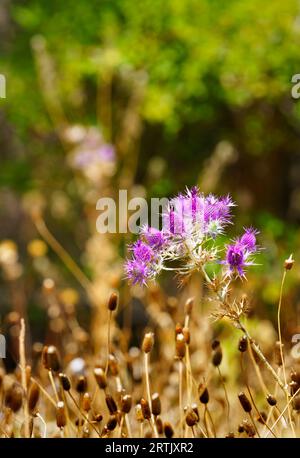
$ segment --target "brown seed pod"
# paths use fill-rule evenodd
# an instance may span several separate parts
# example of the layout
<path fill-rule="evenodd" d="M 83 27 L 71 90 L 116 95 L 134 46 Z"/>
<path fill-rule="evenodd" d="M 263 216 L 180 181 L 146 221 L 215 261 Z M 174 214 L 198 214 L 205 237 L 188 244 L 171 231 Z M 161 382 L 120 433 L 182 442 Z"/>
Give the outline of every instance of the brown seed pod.
<path fill-rule="evenodd" d="M 284 266 L 285 270 L 291 270 L 293 266 L 295 261 L 294 260 L 292 257 L 292 255 L 290 255 L 290 257 L 284 261 Z"/>
<path fill-rule="evenodd" d="M 110 354 L 109 357 L 109 367 L 110 371 L 113 376 L 118 376 L 119 372 L 119 367 L 118 362 L 114 355 Z"/>
<path fill-rule="evenodd" d="M 28 396 L 28 406 L 30 413 L 34 413 L 35 410 L 38 402 L 39 400 L 40 393 L 40 389 L 36 382 L 33 382 L 30 388 Z"/>
<path fill-rule="evenodd" d="M 176 337 L 176 357 L 179 359 L 183 359 L 185 355 L 186 350 L 185 343 L 185 339 L 183 334 L 182 333 L 178 333 Z"/>
<path fill-rule="evenodd" d="M 179 334 L 182 334 L 182 329 L 183 331 L 182 325 L 179 323 L 177 323 L 175 327 L 175 338 L 176 340 L 176 336 Z"/>
<path fill-rule="evenodd" d="M 221 347 L 219 346 L 214 352 L 212 358 L 212 364 L 216 367 L 217 367 L 221 364 L 223 355 Z"/>
<path fill-rule="evenodd" d="M 76 382 L 76 386 L 75 387 L 77 392 L 81 394 L 82 394 L 87 391 L 87 380 L 85 376 L 84 375 L 80 375 L 77 380 Z"/>
<path fill-rule="evenodd" d="M 194 297 L 190 297 L 190 299 L 189 297 L 185 303 L 185 314 L 189 316 L 191 315 L 194 305 Z"/>
<path fill-rule="evenodd" d="M 266 398 L 267 401 L 270 406 L 275 406 L 277 404 L 277 400 L 273 395 L 269 394 L 268 394 Z"/>
<path fill-rule="evenodd" d="M 244 425 L 241 423 L 238 427 L 238 432 L 241 433 L 245 432 Z"/>
<path fill-rule="evenodd" d="M 245 432 L 246 432 L 249 437 L 254 437 L 256 432 L 255 433 L 255 429 L 251 422 L 248 420 L 243 420 L 242 424 Z"/>
<path fill-rule="evenodd" d="M 153 393 L 151 399 L 151 406 L 152 412 L 154 416 L 157 416 L 161 414 L 161 403 L 160 398 L 158 393 Z"/>
<path fill-rule="evenodd" d="M 147 400 L 143 398 L 142 398 L 140 402 L 143 415 L 144 419 L 146 420 L 150 420 L 151 416 L 151 412 L 149 404 Z"/>
<path fill-rule="evenodd" d="M 85 392 L 83 396 L 82 403 L 82 407 L 85 412 L 89 412 L 91 408 L 91 397 L 89 393 L 87 392 Z"/>
<path fill-rule="evenodd" d="M 202 404 L 207 404 L 209 401 L 209 393 L 207 387 L 204 385 L 200 384 L 198 389 L 199 395 L 199 399 Z"/>
<path fill-rule="evenodd" d="M 106 402 L 106 404 L 111 415 L 116 414 L 118 409 L 115 401 L 111 395 L 107 394 L 105 398 Z"/>
<path fill-rule="evenodd" d="M 132 405 L 132 396 L 127 394 L 121 397 L 121 411 L 126 414 L 127 414 L 130 412 Z"/>
<path fill-rule="evenodd" d="M 107 380 L 106 375 L 103 369 L 99 367 L 96 367 L 94 370 L 94 375 L 99 388 L 104 390 L 107 386 Z"/>
<path fill-rule="evenodd" d="M 58 428 L 62 428 L 66 426 L 67 420 L 65 409 L 65 405 L 64 402 L 60 401 L 57 403 L 56 410 L 56 423 L 58 427 Z"/>
<path fill-rule="evenodd" d="M 300 396 L 299 398 L 298 396 L 294 398 L 293 401 L 293 409 L 297 411 L 297 414 L 300 410 Z"/>
<path fill-rule="evenodd" d="M 244 411 L 248 413 L 251 412 L 252 408 L 252 406 L 248 398 L 244 392 L 240 392 L 238 396 L 240 402 L 242 407 L 243 407 Z"/>
<path fill-rule="evenodd" d="M 174 430 L 172 426 L 169 422 L 165 422 L 164 425 L 164 433 L 166 438 L 172 438 L 174 434 Z"/>
<path fill-rule="evenodd" d="M 149 332 L 145 334 L 142 345 L 142 350 L 144 353 L 148 353 L 151 352 L 152 349 L 154 344 L 154 334 L 151 332 Z"/>
<path fill-rule="evenodd" d="M 112 312 L 116 310 L 118 306 L 118 294 L 114 292 L 110 295 L 108 302 L 108 310 L 110 310 Z"/>
<path fill-rule="evenodd" d="M 216 350 L 220 345 L 220 341 L 216 339 L 214 341 L 213 339 L 211 346 L 212 350 Z"/>
<path fill-rule="evenodd" d="M 63 373 L 59 373 L 59 379 L 60 381 L 64 391 L 70 391 L 71 387 L 70 379 L 69 379 L 67 375 Z"/>
<path fill-rule="evenodd" d="M 229 433 L 225 435 L 225 438 L 231 438 L 229 439 L 235 438 L 234 432 L 227 432 Z"/>
<path fill-rule="evenodd" d="M 259 417 L 258 414 L 256 420 L 260 423 L 264 425 L 266 424 L 267 416 L 265 412 L 264 411 L 260 411 L 262 412 L 259 412 Z"/>
<path fill-rule="evenodd" d="M 23 399 L 23 390 L 20 384 L 16 383 L 12 383 L 14 384 L 6 391 L 5 396 L 5 403 L 6 407 L 8 407 L 14 412 L 16 412 L 21 408 Z"/>
<path fill-rule="evenodd" d="M 194 427 L 198 420 L 198 418 L 196 414 L 193 409 L 189 408 L 186 414 L 186 419 L 185 417 L 186 423 L 189 427 Z"/>
<path fill-rule="evenodd" d="M 190 332 L 189 328 L 185 327 L 182 329 L 182 333 L 184 337 L 185 341 L 185 342 L 188 346 L 190 343 Z"/>
<path fill-rule="evenodd" d="M 246 352 L 246 351 L 248 347 L 248 340 L 246 335 L 244 335 L 239 339 L 238 348 L 238 349 L 241 353 Z"/>
<path fill-rule="evenodd" d="M 60 360 L 57 348 L 55 346 L 51 345 L 52 346 L 49 346 L 46 354 L 47 364 L 47 365 L 51 371 L 55 372 L 59 372 L 61 367 Z"/>
<path fill-rule="evenodd" d="M 163 432 L 163 423 L 161 417 L 156 417 L 155 420 L 158 434 L 162 434 Z"/>
<path fill-rule="evenodd" d="M 299 389 L 299 386 L 297 382 L 293 381 L 292 382 L 291 381 L 289 385 L 290 387 L 291 395 L 295 395 Z"/>
<path fill-rule="evenodd" d="M 109 418 L 108 423 L 107 421 L 106 427 L 109 431 L 113 431 L 116 427 L 118 423 L 117 418 L 117 416 L 115 415 L 111 415 Z"/>

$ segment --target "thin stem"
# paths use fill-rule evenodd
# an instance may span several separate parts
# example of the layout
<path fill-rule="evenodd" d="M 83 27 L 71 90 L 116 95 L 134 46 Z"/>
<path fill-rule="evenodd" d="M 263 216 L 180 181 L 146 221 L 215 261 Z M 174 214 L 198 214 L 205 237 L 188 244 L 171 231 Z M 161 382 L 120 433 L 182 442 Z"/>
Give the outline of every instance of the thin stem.
<path fill-rule="evenodd" d="M 54 393 L 57 403 L 58 402 L 60 401 L 57 391 L 55 383 L 52 372 L 50 369 L 48 372 L 49 379 L 51 383 Z"/>
<path fill-rule="evenodd" d="M 19 340 L 19 353 L 20 359 L 21 375 L 22 385 L 24 392 L 23 408 L 24 412 L 24 429 L 25 437 L 28 438 L 30 437 L 29 416 L 28 402 L 27 397 L 27 388 L 26 371 L 26 367 L 25 344 L 25 322 L 23 318 L 21 320 L 21 326 Z"/>
<path fill-rule="evenodd" d="M 181 360 L 179 360 L 179 405 L 180 423 L 180 427 L 181 437 L 183 437 L 183 394 L 182 396 L 183 390 L 183 364 Z"/>
<path fill-rule="evenodd" d="M 111 353 L 111 325 L 112 315 L 112 311 L 109 311 L 108 325 L 107 334 L 107 358 L 105 370 L 105 374 L 107 374 L 108 370 L 109 360 L 109 356 Z"/>
<path fill-rule="evenodd" d="M 282 300 L 284 283 L 285 281 L 287 271 L 285 270 L 284 270 L 281 283 L 279 300 L 277 317 L 278 325 L 278 331 L 280 350 L 280 354 L 282 365 L 284 380 L 285 386 L 287 386 L 287 381 L 285 363 L 283 352 L 283 348 L 281 330 L 281 321 L 280 319 Z M 288 413 L 289 421 L 294 437 L 296 437 L 296 436 L 292 419 L 291 412 L 288 402 L 289 400 L 289 395 L 286 391 L 286 399 L 288 407 Z"/>
<path fill-rule="evenodd" d="M 145 376 L 146 387 L 147 395 L 149 406 L 151 410 L 151 421 L 155 437 L 158 438 L 158 435 L 154 417 L 152 413 L 151 403 L 152 405 L 151 396 L 150 385 L 149 374 L 149 370 L 148 357 L 149 353 L 144 353 Z"/>
<path fill-rule="evenodd" d="M 224 392 L 227 405 L 227 421 L 229 429 L 230 429 L 230 405 L 227 391 L 225 383 L 219 366 L 217 366 L 218 371 L 220 380 L 222 384 Z"/>
<path fill-rule="evenodd" d="M 94 430 L 97 434 L 100 438 L 101 437 L 100 433 L 94 425 L 82 411 L 76 400 L 73 396 L 69 390 L 68 393 L 76 407 L 81 415 L 88 423 Z"/>

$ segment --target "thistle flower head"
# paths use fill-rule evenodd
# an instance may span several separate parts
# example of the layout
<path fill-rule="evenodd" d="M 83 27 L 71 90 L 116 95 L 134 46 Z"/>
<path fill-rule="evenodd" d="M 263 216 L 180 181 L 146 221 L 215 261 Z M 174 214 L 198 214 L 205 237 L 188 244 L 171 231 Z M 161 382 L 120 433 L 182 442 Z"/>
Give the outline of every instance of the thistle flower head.
<path fill-rule="evenodd" d="M 212 194 L 204 196 L 196 186 L 172 198 L 168 207 L 162 217 L 162 230 L 146 226 L 141 229 L 141 238 L 131 246 L 132 259 L 126 261 L 125 268 L 126 276 L 134 284 L 138 283 L 142 285 L 155 278 L 163 270 L 172 270 L 181 275 L 188 275 L 195 271 L 202 271 L 207 263 L 222 263 L 225 267 L 225 276 L 232 277 L 236 276 L 245 277 L 245 267 L 253 264 L 253 256 L 257 250 L 256 237 L 258 233 L 254 228 L 245 228 L 243 234 L 228 245 L 224 247 L 226 251 L 224 260 L 220 261 L 219 254 L 221 249 L 216 240 L 220 234 L 224 234 L 227 225 L 232 224 L 232 209 L 235 205 L 230 196 L 218 197 Z M 173 267 L 175 261 L 176 267 Z"/>

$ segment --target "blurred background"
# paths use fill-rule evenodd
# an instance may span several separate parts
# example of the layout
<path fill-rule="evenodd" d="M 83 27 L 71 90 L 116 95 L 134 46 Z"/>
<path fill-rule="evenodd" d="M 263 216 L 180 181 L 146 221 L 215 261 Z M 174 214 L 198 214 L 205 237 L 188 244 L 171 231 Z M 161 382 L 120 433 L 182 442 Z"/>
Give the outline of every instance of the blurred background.
<path fill-rule="evenodd" d="M 292 75 L 300 72 L 300 2 L 296 0 L 264 2 L 257 0 L 185 0 L 145 0 L 141 3 L 125 0 L 64 0 L 0 0 L 0 70 L 7 78 L 7 97 L 0 100 L 0 263 L 1 267 L 0 312 L 2 330 L 14 336 L 16 314 L 26 314 L 35 340 L 53 340 L 64 332 L 67 317 L 72 317 L 72 331 L 81 346 L 86 344 L 90 328 L 95 348 L 100 347 L 104 333 L 100 332 L 107 319 L 105 306 L 110 290 L 117 288 L 121 295 L 119 322 L 121 327 L 126 317 L 123 313 L 129 306 L 138 327 L 148 324 L 148 310 L 141 305 L 166 293 L 168 307 L 174 307 L 185 293 L 177 289 L 176 282 L 166 277 L 161 280 L 162 291 L 129 289 L 123 278 L 122 264 L 131 235 L 101 235 L 96 232 L 96 201 L 103 196 L 117 197 L 119 189 L 127 189 L 130 196 L 167 197 L 197 183 L 203 192 L 230 193 L 239 206 L 235 209 L 236 225 L 228 236 L 235 236 L 243 226 L 252 224 L 260 230 L 260 244 L 264 249 L 243 287 L 251 298 L 255 319 L 275 320 L 283 260 L 293 253 L 297 263 L 287 278 L 282 322 L 287 343 L 298 329 L 300 299 L 299 280 L 300 228 L 300 102 L 291 97 Z M 64 317 L 58 308 L 57 301 L 64 306 Z"/>

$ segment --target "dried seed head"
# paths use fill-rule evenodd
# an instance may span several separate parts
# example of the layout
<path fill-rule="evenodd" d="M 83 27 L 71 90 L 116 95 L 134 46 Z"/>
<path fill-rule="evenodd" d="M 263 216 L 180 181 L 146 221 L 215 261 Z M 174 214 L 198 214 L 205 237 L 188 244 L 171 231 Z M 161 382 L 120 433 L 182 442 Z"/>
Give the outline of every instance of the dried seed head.
<path fill-rule="evenodd" d="M 158 434 L 162 434 L 163 432 L 163 423 L 161 417 L 156 417 L 155 420 Z"/>
<path fill-rule="evenodd" d="M 176 323 L 175 328 L 175 338 L 176 340 L 176 336 L 179 334 L 181 334 L 183 329 L 181 324 L 180 323 Z"/>
<path fill-rule="evenodd" d="M 291 270 L 293 266 L 295 261 L 294 260 L 292 257 L 292 254 L 291 254 L 288 259 L 287 258 L 284 262 L 284 266 L 285 270 Z"/>
<path fill-rule="evenodd" d="M 5 396 L 5 403 L 6 407 L 8 407 L 14 412 L 16 412 L 21 408 L 23 399 L 23 390 L 20 384 L 16 383 L 12 383 L 14 384 L 6 391 Z"/>
<path fill-rule="evenodd" d="M 244 335 L 239 339 L 238 348 L 238 349 L 241 353 L 246 352 L 248 345 L 248 340 L 246 335 Z"/>
<path fill-rule="evenodd" d="M 240 392 L 238 396 L 240 402 L 242 407 L 243 407 L 244 411 L 248 413 L 251 412 L 252 408 L 252 406 L 248 398 L 244 392 Z"/>
<path fill-rule="evenodd" d="M 135 411 L 136 419 L 138 422 L 143 422 L 144 420 L 144 418 L 142 410 L 141 404 L 137 404 L 135 407 Z"/>
<path fill-rule="evenodd" d="M 132 396 L 127 394 L 121 397 L 121 411 L 126 414 L 127 414 L 130 412 L 132 405 Z"/>
<path fill-rule="evenodd" d="M 107 380 L 106 375 L 103 369 L 99 367 L 96 367 L 94 370 L 94 375 L 97 383 L 100 389 L 105 389 L 107 386 Z"/>
<path fill-rule="evenodd" d="M 191 315 L 194 304 L 194 297 L 189 297 L 191 298 L 188 298 L 185 304 L 185 314 L 190 316 Z"/>
<path fill-rule="evenodd" d="M 256 432 L 255 433 L 255 429 L 251 422 L 249 420 L 245 419 L 242 423 L 243 429 L 247 434 L 250 437 L 254 437 Z"/>
<path fill-rule="evenodd" d="M 211 346 L 212 350 L 216 350 L 220 345 L 220 341 L 216 339 L 214 341 L 213 339 Z"/>
<path fill-rule="evenodd" d="M 116 310 L 118 305 L 118 295 L 114 292 L 112 293 L 111 294 L 108 303 L 108 310 L 110 310 L 112 312 Z"/>
<path fill-rule="evenodd" d="M 51 371 L 55 372 L 59 372 L 60 368 L 61 370 L 60 360 L 57 348 L 54 346 L 52 345 L 48 347 L 46 355 L 47 363 L 47 365 Z"/>
<path fill-rule="evenodd" d="M 80 375 L 77 380 L 76 383 L 76 391 L 81 394 L 87 391 L 87 380 L 85 376 L 84 375 Z"/>
<path fill-rule="evenodd" d="M 279 366 L 283 365 L 282 364 L 281 353 L 281 347 L 283 351 L 283 349 L 284 345 L 278 341 L 276 341 L 275 346 L 274 352 L 274 356 L 275 364 Z"/>
<path fill-rule="evenodd" d="M 89 393 L 87 392 L 85 392 L 83 396 L 82 403 L 82 407 L 85 412 L 89 412 L 91 408 L 91 397 Z"/>
<path fill-rule="evenodd" d="M 222 350 L 220 346 L 214 351 L 212 358 L 212 364 L 216 367 L 217 367 L 221 364 L 222 360 Z"/>
<path fill-rule="evenodd" d="M 40 389 L 36 382 L 33 382 L 30 388 L 28 396 L 28 405 L 30 413 L 33 413 L 35 410 L 39 399 L 40 393 Z"/>
<path fill-rule="evenodd" d="M 244 426 L 242 423 L 238 426 L 238 431 L 239 433 L 243 433 L 245 431 Z"/>
<path fill-rule="evenodd" d="M 199 395 L 199 399 L 202 404 L 207 404 L 209 401 L 209 394 L 208 390 L 206 386 L 202 384 L 200 384 L 198 389 Z"/>
<path fill-rule="evenodd" d="M 190 343 L 190 332 L 189 328 L 185 327 L 182 329 L 182 333 L 184 337 L 185 341 L 185 342 L 188 346 Z"/>
<path fill-rule="evenodd" d="M 185 339 L 183 334 L 181 333 L 176 335 L 176 357 L 179 359 L 183 359 L 185 355 L 186 350 L 185 343 Z"/>
<path fill-rule="evenodd" d="M 149 332 L 145 334 L 142 345 L 142 350 L 144 353 L 148 353 L 151 352 L 152 349 L 154 344 L 154 334 L 151 332 Z"/>
<path fill-rule="evenodd" d="M 268 394 L 266 398 L 267 401 L 270 406 L 275 406 L 277 404 L 277 400 L 273 395 L 269 394 Z"/>
<path fill-rule="evenodd" d="M 154 416 L 157 416 L 161 414 L 161 403 L 160 398 L 158 393 L 153 393 L 152 396 L 151 402 L 151 406 L 152 412 Z"/>
<path fill-rule="evenodd" d="M 56 423 L 58 427 L 58 428 L 62 428 L 66 426 L 67 420 L 64 402 L 61 401 L 57 403 L 56 410 Z"/>
<path fill-rule="evenodd" d="M 142 398 L 140 402 L 143 415 L 144 419 L 146 420 L 150 420 L 151 416 L 151 412 L 149 404 L 147 400 L 143 398 Z"/>
<path fill-rule="evenodd" d="M 164 433 L 167 439 L 168 438 L 172 438 L 174 434 L 174 430 L 172 426 L 169 422 L 165 422 L 164 425 Z"/>
<path fill-rule="evenodd" d="M 262 412 L 259 412 L 259 416 L 257 416 L 257 421 L 262 424 L 264 425 L 266 424 L 267 416 L 265 412 L 264 411 L 260 411 Z"/>
<path fill-rule="evenodd" d="M 106 427 L 109 431 L 113 431 L 116 427 L 118 423 L 117 418 L 117 416 L 115 415 L 111 415 L 109 418 L 108 423 L 107 421 Z"/>
<path fill-rule="evenodd" d="M 111 395 L 107 394 L 105 398 L 106 402 L 106 404 L 111 415 L 116 414 L 117 410 L 117 406 L 115 401 Z"/>
<path fill-rule="evenodd" d="M 110 354 L 109 357 L 109 367 L 110 371 L 113 376 L 118 376 L 119 372 L 119 367 L 118 362 L 114 355 Z"/>
<path fill-rule="evenodd" d="M 69 391 L 71 389 L 71 385 L 70 380 L 67 375 L 63 373 L 59 373 L 59 379 L 63 388 L 64 391 Z"/>
<path fill-rule="evenodd" d="M 197 415 L 196 414 L 193 409 L 189 408 L 186 415 L 186 424 L 190 427 L 192 427 L 197 423 L 198 419 Z"/>

